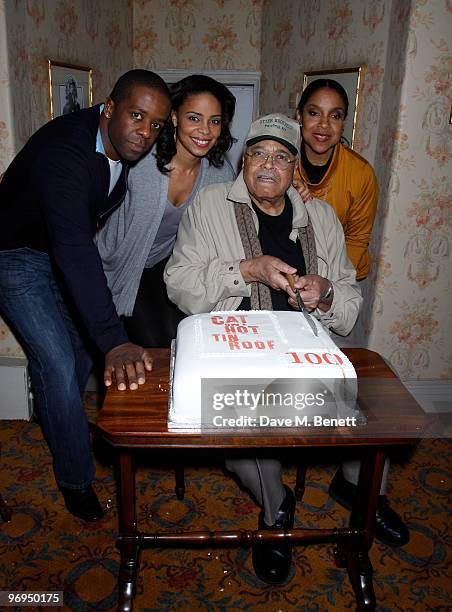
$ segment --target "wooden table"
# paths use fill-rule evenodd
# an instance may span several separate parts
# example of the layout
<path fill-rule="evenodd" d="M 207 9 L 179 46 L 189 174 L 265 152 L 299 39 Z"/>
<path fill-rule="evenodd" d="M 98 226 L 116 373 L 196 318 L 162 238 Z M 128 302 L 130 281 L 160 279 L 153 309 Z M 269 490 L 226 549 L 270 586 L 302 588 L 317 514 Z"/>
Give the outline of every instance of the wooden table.
<path fill-rule="evenodd" d="M 411 444 L 418 440 L 429 423 L 428 418 L 385 362 L 377 353 L 364 349 L 350 349 L 343 349 L 355 367 L 358 377 L 358 402 L 369 423 L 357 433 L 350 427 L 344 436 L 344 428 L 282 428 L 264 431 L 241 430 L 232 434 L 221 431 L 214 434 L 203 433 L 168 431 L 167 418 L 167 397 L 169 370 L 169 349 L 153 349 L 154 368 L 146 383 L 136 391 L 119 391 L 112 387 L 108 391 L 98 422 L 102 435 L 117 451 L 118 462 L 117 481 L 119 512 L 119 527 L 118 546 L 121 556 L 119 578 L 119 597 L 118 610 L 127 611 L 132 610 L 138 566 L 139 549 L 145 546 L 163 546 L 176 543 L 184 545 L 213 545 L 218 544 L 249 545 L 256 540 L 260 542 L 284 538 L 294 544 L 302 542 L 335 542 L 336 565 L 347 569 L 356 597 L 358 610 L 371 610 L 375 608 L 375 597 L 372 581 L 372 568 L 368 554 L 373 541 L 373 525 L 387 447 Z M 363 447 L 357 499 L 350 516 L 349 528 L 321 529 L 294 529 L 289 532 L 255 531 L 161 533 L 145 534 L 138 531 L 136 518 L 135 468 L 133 458 L 133 449 L 192 449 L 308 448 L 321 446 Z"/>

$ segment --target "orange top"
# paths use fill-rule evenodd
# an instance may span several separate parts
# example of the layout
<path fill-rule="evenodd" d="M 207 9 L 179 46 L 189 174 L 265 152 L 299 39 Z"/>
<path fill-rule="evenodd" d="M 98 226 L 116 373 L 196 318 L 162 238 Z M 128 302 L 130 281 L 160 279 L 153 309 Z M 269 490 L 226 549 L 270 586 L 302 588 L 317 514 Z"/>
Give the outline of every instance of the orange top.
<path fill-rule="evenodd" d="M 357 280 L 365 279 L 370 270 L 371 260 L 368 250 L 368 246 L 376 212 L 379 191 L 377 181 L 372 167 L 365 159 L 355 152 L 341 144 L 337 144 L 329 167 L 321 182 L 317 184 L 310 183 L 300 161 L 295 169 L 294 179 L 303 179 L 307 184 L 313 196 L 326 201 L 333 207 L 343 227 L 348 255 L 357 272 Z"/>

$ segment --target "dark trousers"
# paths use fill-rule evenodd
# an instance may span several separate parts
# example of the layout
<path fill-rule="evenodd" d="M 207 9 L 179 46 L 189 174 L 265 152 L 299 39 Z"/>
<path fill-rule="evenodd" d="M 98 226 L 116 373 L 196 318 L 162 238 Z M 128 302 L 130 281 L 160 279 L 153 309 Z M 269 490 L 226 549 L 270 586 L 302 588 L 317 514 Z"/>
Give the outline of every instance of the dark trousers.
<path fill-rule="evenodd" d="M 27 248 L 21 248 L 13 251 L 0 251 L 0 311 L 15 332 L 28 358 L 37 416 L 53 456 L 56 481 L 61 486 L 75 489 L 87 487 L 94 480 L 95 470 L 90 448 L 88 424 L 83 407 L 82 396 L 92 365 L 92 361 L 83 339 L 62 295 L 47 254 Z"/>
<path fill-rule="evenodd" d="M 178 324 L 186 315 L 181 311 L 169 300 L 163 278 L 163 272 L 168 259 L 166 258 L 151 268 L 144 268 L 133 312 L 131 317 L 122 317 L 130 341 L 146 348 L 170 348 L 171 340 L 176 337 L 177 328 Z"/>

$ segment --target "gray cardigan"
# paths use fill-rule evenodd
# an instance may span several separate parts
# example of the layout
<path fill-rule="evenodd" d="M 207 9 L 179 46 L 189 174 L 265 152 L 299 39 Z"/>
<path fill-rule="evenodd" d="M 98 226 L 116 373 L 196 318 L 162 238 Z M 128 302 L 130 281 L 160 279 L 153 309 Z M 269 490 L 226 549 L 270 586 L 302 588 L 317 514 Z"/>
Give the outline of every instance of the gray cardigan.
<path fill-rule="evenodd" d="M 107 280 L 118 314 L 128 316 L 132 315 L 142 273 L 165 209 L 167 198 L 169 177 L 158 170 L 155 157 L 151 152 L 130 169 L 128 180 L 128 189 L 124 202 L 108 219 L 105 225 L 97 234 L 96 241 Z M 188 201 L 192 202 L 197 191 L 207 185 L 231 181 L 235 178 L 233 169 L 226 159 L 223 167 L 218 169 L 208 163 L 208 159 L 202 158 L 200 173 Z"/>

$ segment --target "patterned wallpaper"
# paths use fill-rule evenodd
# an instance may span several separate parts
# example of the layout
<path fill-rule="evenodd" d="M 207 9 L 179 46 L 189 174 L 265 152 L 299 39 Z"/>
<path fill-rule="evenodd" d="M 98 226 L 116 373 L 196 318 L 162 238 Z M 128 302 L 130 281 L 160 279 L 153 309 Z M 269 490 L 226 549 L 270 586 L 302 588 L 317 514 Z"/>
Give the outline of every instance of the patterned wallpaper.
<path fill-rule="evenodd" d="M 202 70 L 225 69 L 259 70 L 260 65 L 262 0 L 133 0 L 133 19 L 134 33 L 133 50 L 135 67 L 152 69 L 185 69 Z"/>
<path fill-rule="evenodd" d="M 451 251 L 452 219 L 452 162 L 451 143 L 452 127 L 448 125 L 452 99 L 451 73 L 452 63 L 451 45 L 452 19 L 452 5 L 444 0 L 416 0 L 407 12 L 406 1 L 395 2 L 394 21 L 398 30 L 405 28 L 407 32 L 404 73 L 394 69 L 390 75 L 391 86 L 401 89 L 396 110 L 388 95 L 384 101 L 382 114 L 386 117 L 392 113 L 397 117 L 396 125 L 382 125 L 378 146 L 376 165 L 380 168 L 390 163 L 390 180 L 386 187 L 384 206 L 377 226 L 378 244 L 378 266 L 374 269 L 375 301 L 366 329 L 371 347 L 387 356 L 404 378 L 452 378 L 452 351 L 449 340 L 452 327 L 452 255 Z M 401 43 L 397 33 L 393 44 L 397 47 Z M 387 156 L 392 147 L 392 157 Z"/>
<path fill-rule="evenodd" d="M 13 131 L 11 127 L 13 123 L 12 107 L 10 97 L 11 68 L 8 62 L 7 28 L 5 10 L 5 0 L 0 0 L 0 173 L 3 173 L 13 156 L 15 149 L 15 143 Z"/>
<path fill-rule="evenodd" d="M 93 68 L 93 87 L 94 103 L 104 99 L 118 75 L 132 66 L 132 11 L 130 3 L 119 0 L 112 0 L 97 2 L 90 0 L 16 0 L 6 2 L 6 19 L 8 38 L 9 59 L 12 81 L 11 93 L 15 119 L 15 129 L 18 139 L 17 146 L 21 146 L 35 130 L 48 120 L 47 62 L 48 58 Z"/>
<path fill-rule="evenodd" d="M 364 86 L 361 95 L 355 148 L 370 161 L 374 161 L 382 92 L 384 68 L 387 50 L 388 26 L 390 17 L 387 0 L 363 0 L 359 1 L 341 0 L 280 0 L 276 3 L 269 0 L 265 5 L 263 18 L 262 51 L 261 67 L 263 76 L 262 95 L 262 112 L 269 112 L 277 110 L 284 113 L 293 114 L 295 110 L 295 93 L 302 91 L 303 73 L 309 71 L 358 66 L 365 64 Z"/>
<path fill-rule="evenodd" d="M 1 48 L 0 85 L 14 83 L 0 92 L 0 168 L 5 168 L 13 152 L 47 117 L 47 93 L 44 61 L 48 56 L 94 67 L 95 101 L 103 96 L 117 76 L 131 66 L 167 69 L 225 69 L 262 70 L 261 112 L 289 112 L 294 93 L 301 90 L 303 71 L 366 64 L 358 123 L 357 148 L 375 167 L 381 190 L 378 216 L 371 244 L 376 265 L 364 287 L 366 303 L 354 336 L 355 340 L 383 353 L 405 378 L 450 378 L 452 374 L 452 354 L 447 341 L 452 326 L 451 213 L 451 166 L 449 114 L 452 94 L 450 89 L 452 12 L 450 0 L 227 0 L 103 0 L 97 3 L 90 0 L 17 0 L 5 3 L 0 0 L 0 34 L 8 31 L 9 64 Z M 18 349 L 5 325 L 0 324 L 0 354 L 14 354 Z M 11 127 L 11 108 L 15 108 L 15 125 Z"/>

